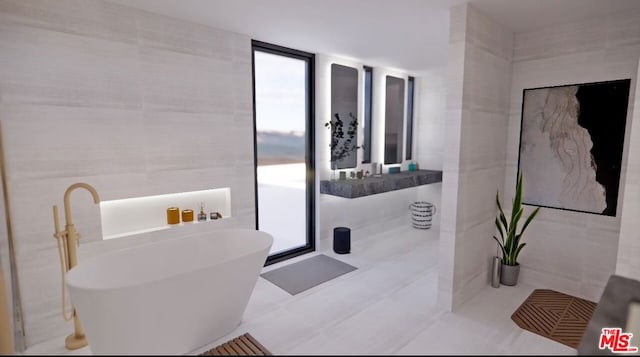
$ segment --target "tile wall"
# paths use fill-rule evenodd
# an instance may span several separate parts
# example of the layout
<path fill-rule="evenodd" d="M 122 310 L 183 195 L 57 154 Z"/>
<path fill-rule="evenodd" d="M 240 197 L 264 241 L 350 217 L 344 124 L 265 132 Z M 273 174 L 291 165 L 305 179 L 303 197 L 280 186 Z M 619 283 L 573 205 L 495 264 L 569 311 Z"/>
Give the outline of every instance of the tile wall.
<path fill-rule="evenodd" d="M 7 162 L 7 180 L 28 346 L 71 331 L 72 324 L 64 322 L 60 313 L 61 278 L 56 243 L 53 238 L 52 205 L 60 205 L 63 220 L 63 195 L 67 187 L 76 182 L 86 182 L 96 188 L 102 200 L 106 200 L 225 187 L 231 187 L 231 218 L 220 224 L 198 225 L 202 230 L 222 227 L 254 227 L 253 111 L 252 107 L 251 42 L 249 37 L 223 31 L 98 0 L 22 1 L 0 1 L 0 111 Z M 94 255 L 176 235 L 197 233 L 191 229 L 174 230 L 169 234 L 159 233 L 102 241 L 99 210 L 86 191 L 78 190 L 71 195 L 73 220 L 83 237 L 79 251 L 80 261 Z"/>

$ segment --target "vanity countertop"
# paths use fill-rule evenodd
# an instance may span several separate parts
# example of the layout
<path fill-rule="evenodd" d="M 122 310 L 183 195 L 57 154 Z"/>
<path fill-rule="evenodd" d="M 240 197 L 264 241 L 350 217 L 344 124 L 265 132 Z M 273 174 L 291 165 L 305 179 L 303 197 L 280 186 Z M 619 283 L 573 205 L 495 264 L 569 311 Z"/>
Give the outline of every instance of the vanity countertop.
<path fill-rule="evenodd" d="M 324 180 L 320 181 L 320 193 L 332 195 L 347 198 L 356 198 L 397 190 L 423 185 L 440 182 L 442 181 L 442 171 L 434 170 L 418 170 L 414 171 L 407 171 L 390 174 L 389 173 L 376 176 L 370 176 L 360 179 L 332 180 Z"/>
<path fill-rule="evenodd" d="M 640 281 L 616 275 L 611 275 L 607 283 L 592 317 L 587 326 L 586 331 L 577 350 L 577 355 L 615 355 L 610 349 L 600 349 L 599 344 L 602 331 L 602 328 L 621 328 L 623 333 L 627 324 L 628 309 L 632 301 L 640 301 Z M 638 340 L 634 334 L 631 341 L 633 345 L 639 346 Z"/>

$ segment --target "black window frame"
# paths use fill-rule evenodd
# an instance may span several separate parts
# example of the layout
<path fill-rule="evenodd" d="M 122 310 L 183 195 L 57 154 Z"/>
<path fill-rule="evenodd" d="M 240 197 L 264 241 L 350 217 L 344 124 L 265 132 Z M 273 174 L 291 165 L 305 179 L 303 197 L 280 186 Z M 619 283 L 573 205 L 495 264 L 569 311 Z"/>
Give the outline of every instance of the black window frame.
<path fill-rule="evenodd" d="M 405 137 L 406 151 L 405 160 L 412 160 L 412 149 L 414 109 L 415 83 L 415 78 L 409 75 L 407 83 L 407 104 L 406 127 L 406 133 Z"/>
<path fill-rule="evenodd" d="M 363 114 L 364 118 L 363 123 L 364 123 L 363 154 L 363 158 L 361 163 L 371 163 L 371 154 L 372 132 L 372 126 L 373 106 L 372 102 L 373 96 L 373 68 L 368 66 L 363 66 L 364 75 L 363 76 L 364 81 L 363 92 L 363 99 L 364 109 Z"/>
<path fill-rule="evenodd" d="M 258 168 L 256 119 L 255 76 L 255 52 L 259 51 L 302 60 L 308 63 L 308 68 L 306 80 L 307 92 L 306 101 L 307 105 L 305 139 L 305 159 L 307 167 L 306 178 L 306 220 L 307 240 L 306 245 L 270 255 L 266 258 L 265 266 L 296 257 L 316 250 L 315 233 L 315 193 L 316 189 L 315 180 L 315 68 L 315 54 L 289 48 L 256 40 L 252 40 L 251 56 L 252 64 L 253 117 L 254 161 L 254 187 L 255 209 L 255 227 L 259 230 L 257 166 Z"/>

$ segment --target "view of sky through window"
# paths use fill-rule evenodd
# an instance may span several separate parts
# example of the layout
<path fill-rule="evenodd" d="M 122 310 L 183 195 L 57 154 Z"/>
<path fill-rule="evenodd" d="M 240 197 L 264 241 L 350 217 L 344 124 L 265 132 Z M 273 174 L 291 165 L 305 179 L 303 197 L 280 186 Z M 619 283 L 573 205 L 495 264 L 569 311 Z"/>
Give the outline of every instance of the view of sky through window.
<path fill-rule="evenodd" d="M 305 88 L 306 70 L 304 61 L 297 59 L 256 51 L 255 55 L 256 111 L 256 131 L 305 132 Z"/>

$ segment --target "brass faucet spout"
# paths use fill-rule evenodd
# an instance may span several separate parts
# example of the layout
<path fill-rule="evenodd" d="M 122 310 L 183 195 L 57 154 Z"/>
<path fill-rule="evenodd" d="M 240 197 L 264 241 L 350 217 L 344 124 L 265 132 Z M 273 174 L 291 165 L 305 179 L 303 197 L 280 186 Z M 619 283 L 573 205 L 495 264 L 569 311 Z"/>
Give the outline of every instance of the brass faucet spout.
<path fill-rule="evenodd" d="M 65 216 L 67 225 L 73 225 L 72 220 L 70 202 L 70 196 L 71 192 L 77 188 L 83 188 L 89 191 L 93 197 L 94 203 L 98 204 L 100 201 L 99 196 L 96 190 L 92 186 L 85 183 L 75 183 L 67 188 L 65 192 L 64 196 Z"/>
<path fill-rule="evenodd" d="M 85 183 L 75 183 L 67 188 L 64 195 L 64 199 L 66 226 L 64 231 L 59 230 L 57 206 L 54 206 L 54 217 L 56 233 L 54 234 L 56 238 L 59 238 L 59 249 L 62 250 L 62 245 L 66 248 L 64 254 L 60 254 L 61 263 L 63 267 L 63 318 L 67 319 L 65 311 L 64 278 L 64 273 L 77 265 L 77 245 L 81 236 L 76 230 L 72 221 L 70 201 L 70 193 L 77 188 L 83 188 L 89 191 L 93 197 L 94 203 L 99 203 L 100 201 L 97 191 L 91 186 Z M 68 349 L 72 350 L 87 346 L 87 341 L 74 307 L 72 315 L 74 322 L 74 332 L 65 339 L 65 344 Z M 63 239 L 67 244 L 62 243 Z"/>

